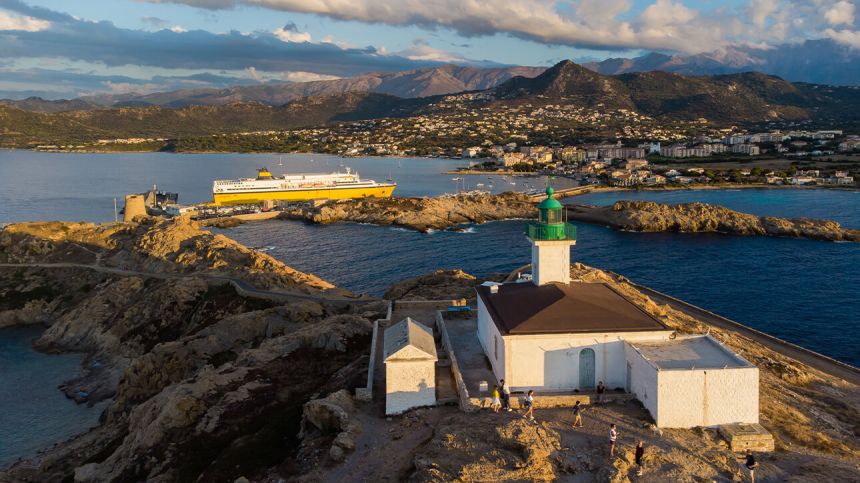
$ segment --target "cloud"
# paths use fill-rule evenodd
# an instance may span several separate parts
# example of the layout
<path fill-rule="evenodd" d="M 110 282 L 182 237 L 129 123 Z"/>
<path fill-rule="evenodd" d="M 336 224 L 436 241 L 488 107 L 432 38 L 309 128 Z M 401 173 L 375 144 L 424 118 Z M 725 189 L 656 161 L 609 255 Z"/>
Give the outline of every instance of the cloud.
<path fill-rule="evenodd" d="M 141 17 L 141 21 L 146 24 L 150 25 L 156 28 L 161 28 L 165 27 L 168 23 L 168 21 L 158 17 L 150 16 Z"/>
<path fill-rule="evenodd" d="M 798 41 L 826 36 L 826 29 L 836 25 L 852 25 L 854 18 L 854 4 L 846 0 L 747 0 L 740 3 L 696 2 L 677 0 L 650 0 L 638 2 L 631 0 L 543 0 L 521 1 L 499 0 L 142 0 L 158 3 L 180 3 L 208 9 L 226 9 L 242 5 L 323 16 L 339 20 L 398 26 L 417 26 L 428 30 L 447 29 L 466 37 L 504 34 L 543 43 L 605 50 L 642 49 L 667 50 L 691 53 L 705 52 L 733 45 L 772 45 L 786 41 Z"/>
<path fill-rule="evenodd" d="M 164 86 L 154 83 L 115 82 L 108 80 L 103 83 L 104 86 L 110 94 L 128 94 L 132 93 L 141 94 L 156 92 Z"/>
<path fill-rule="evenodd" d="M 103 64 L 108 67 L 125 66 L 151 66 L 172 69 L 196 69 L 241 71 L 250 65 L 260 72 L 312 72 L 316 74 L 343 77 L 374 71 L 395 71 L 437 66 L 439 62 L 428 60 L 415 60 L 396 55 L 387 55 L 373 47 L 345 48 L 332 43 L 286 42 L 269 32 L 254 32 L 245 36 L 241 32 L 215 33 L 200 30 L 186 31 L 182 29 L 153 31 L 122 29 L 107 21 L 96 22 L 78 19 L 66 14 L 39 7 L 29 6 L 17 0 L 0 0 L 0 8 L 14 12 L 21 17 L 31 17 L 37 21 L 36 26 L 48 21 L 52 28 L 5 31 L 0 46 L 0 59 L 47 58 L 64 58 L 69 60 Z"/>
<path fill-rule="evenodd" d="M 250 78 L 256 80 L 256 81 L 260 81 L 263 79 L 257 71 L 255 67 L 252 66 L 247 68 L 246 67 L 245 71 Z"/>
<path fill-rule="evenodd" d="M 430 46 L 428 42 L 422 39 L 416 39 L 409 48 L 397 52 L 394 54 L 413 60 L 423 60 L 443 62 L 464 62 L 463 57 L 456 53 L 435 48 Z"/>
<path fill-rule="evenodd" d="M 339 79 L 341 77 L 320 74 L 309 72 L 287 72 L 280 77 L 284 80 L 292 82 L 302 82 L 319 81 Z"/>
<path fill-rule="evenodd" d="M 145 78 L 136 78 L 124 75 L 92 73 L 95 66 L 87 66 L 83 69 L 59 63 L 56 69 L 34 68 L 23 68 L 13 65 L 0 68 L 0 98 L 12 98 L 17 99 L 34 96 L 52 99 L 61 98 L 71 98 L 107 92 L 117 93 L 121 91 L 142 93 L 158 91 L 167 91 L 192 88 L 223 88 L 236 85 L 256 84 L 257 82 L 237 72 L 226 75 L 219 75 L 208 73 L 201 73 L 171 76 L 157 75 Z"/>
<path fill-rule="evenodd" d="M 13 15 L 0 9 L 0 31 L 15 31 L 36 32 L 50 28 L 51 22 L 28 16 L 19 16 Z"/>
<path fill-rule="evenodd" d="M 824 32 L 827 36 L 836 42 L 854 49 L 860 50 L 860 31 L 853 31 L 846 29 L 838 30 L 828 29 Z"/>
<path fill-rule="evenodd" d="M 854 16 L 855 8 L 854 4 L 844 0 L 838 2 L 826 11 L 824 16 L 829 23 L 834 26 L 842 24 L 851 25 L 854 23 Z"/>
<path fill-rule="evenodd" d="M 284 42 L 311 42 L 311 35 L 307 32 L 300 32 L 294 23 L 290 23 L 277 29 L 273 33 L 277 38 Z"/>
<path fill-rule="evenodd" d="M 773 13 L 777 11 L 779 4 L 778 0 L 750 0 L 748 8 L 748 14 L 751 17 L 753 25 L 760 29 L 764 29 L 768 19 Z"/>

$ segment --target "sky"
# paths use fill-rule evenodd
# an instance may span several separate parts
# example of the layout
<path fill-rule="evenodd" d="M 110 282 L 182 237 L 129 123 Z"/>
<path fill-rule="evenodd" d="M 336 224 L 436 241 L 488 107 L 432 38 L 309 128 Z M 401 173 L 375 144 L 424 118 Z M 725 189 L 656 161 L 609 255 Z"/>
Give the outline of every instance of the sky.
<path fill-rule="evenodd" d="M 447 63 L 481 66 L 528 65 L 547 66 L 567 58 L 580 62 L 617 57 L 632 57 L 654 51 L 680 55 L 715 51 L 740 46 L 764 50 L 809 39 L 826 38 L 860 51 L 859 0 L 313 0 L 0 0 L 0 98 L 21 98 L 36 95 L 47 98 L 69 98 L 106 93 L 118 95 L 180 89 L 291 81 L 296 82 L 348 77 L 375 71 L 395 71 L 437 66 Z"/>

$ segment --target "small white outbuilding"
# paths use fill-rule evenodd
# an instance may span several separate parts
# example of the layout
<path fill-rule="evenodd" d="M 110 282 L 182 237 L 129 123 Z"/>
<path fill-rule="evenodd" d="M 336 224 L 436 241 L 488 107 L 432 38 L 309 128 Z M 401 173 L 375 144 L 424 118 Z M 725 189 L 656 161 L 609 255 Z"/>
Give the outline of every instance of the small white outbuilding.
<path fill-rule="evenodd" d="M 436 405 L 435 378 L 435 366 L 438 359 L 432 329 L 409 318 L 407 318 L 384 330 L 384 359 L 386 374 L 386 415 L 399 414 L 412 408 Z"/>
<path fill-rule="evenodd" d="M 653 342 L 626 341 L 625 348 L 627 362 L 628 384 L 627 391 L 634 393 L 652 415 L 659 428 L 686 428 L 698 426 L 713 426 L 737 423 L 759 423 L 759 369 L 708 335 Z"/>

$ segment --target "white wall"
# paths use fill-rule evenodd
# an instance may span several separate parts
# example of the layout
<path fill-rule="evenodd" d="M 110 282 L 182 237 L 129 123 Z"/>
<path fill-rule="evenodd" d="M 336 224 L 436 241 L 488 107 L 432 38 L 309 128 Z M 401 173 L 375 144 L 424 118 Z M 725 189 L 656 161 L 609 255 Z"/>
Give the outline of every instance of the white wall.
<path fill-rule="evenodd" d="M 657 426 L 669 428 L 685 428 L 697 426 L 711 426 L 733 423 L 757 423 L 759 419 L 759 373 L 757 367 L 697 370 L 662 370 L 658 372 L 658 399 Z"/>
<path fill-rule="evenodd" d="M 630 392 L 642 403 L 649 412 L 656 422 L 657 421 L 659 404 L 658 377 L 658 372 L 656 368 L 643 358 L 641 354 L 630 346 L 625 344 L 626 361 L 631 367 L 631 388 Z"/>
<path fill-rule="evenodd" d="M 591 348 L 595 353 L 595 383 L 602 380 L 608 388 L 625 387 L 626 381 L 626 361 L 624 341 L 650 341 L 667 340 L 671 331 L 655 331 L 644 333 L 619 333 L 530 335 L 508 336 L 509 343 L 508 356 L 509 371 L 506 379 L 513 389 L 524 390 L 531 389 L 549 391 L 558 391 L 579 389 L 579 363 L 580 351 L 585 348 Z"/>
<path fill-rule="evenodd" d="M 552 282 L 570 283 L 570 247 L 573 243 L 570 241 L 532 241 L 532 264 L 533 280 L 536 285 L 541 285 Z"/>
<path fill-rule="evenodd" d="M 488 311 L 481 298 L 478 296 L 478 338 L 491 365 L 497 380 L 507 379 L 505 372 L 505 362 L 506 352 L 505 341 L 499 332 L 497 326 L 490 316 Z M 498 356 L 497 358 L 494 344 L 498 344 Z M 510 384 L 507 380 L 505 381 Z"/>
<path fill-rule="evenodd" d="M 430 406 L 435 405 L 436 401 L 435 388 L 435 361 L 395 361 L 385 362 L 386 370 L 386 414 L 399 414 L 413 407 Z"/>

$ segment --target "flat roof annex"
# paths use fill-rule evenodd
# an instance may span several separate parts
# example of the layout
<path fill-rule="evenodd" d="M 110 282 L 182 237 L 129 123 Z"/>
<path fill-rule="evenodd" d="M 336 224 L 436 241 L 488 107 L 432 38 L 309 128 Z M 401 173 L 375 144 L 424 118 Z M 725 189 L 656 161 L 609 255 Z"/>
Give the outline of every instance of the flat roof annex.
<path fill-rule="evenodd" d="M 554 283 L 537 286 L 531 283 L 513 283 L 498 285 L 498 293 L 492 293 L 489 286 L 479 286 L 476 291 L 502 335 L 622 332 L 666 331 L 671 329 L 606 284 L 573 282 L 569 284 Z"/>
<path fill-rule="evenodd" d="M 646 361 L 659 370 L 725 369 L 750 368 L 754 366 L 709 335 L 682 337 L 670 341 L 629 343 Z"/>

